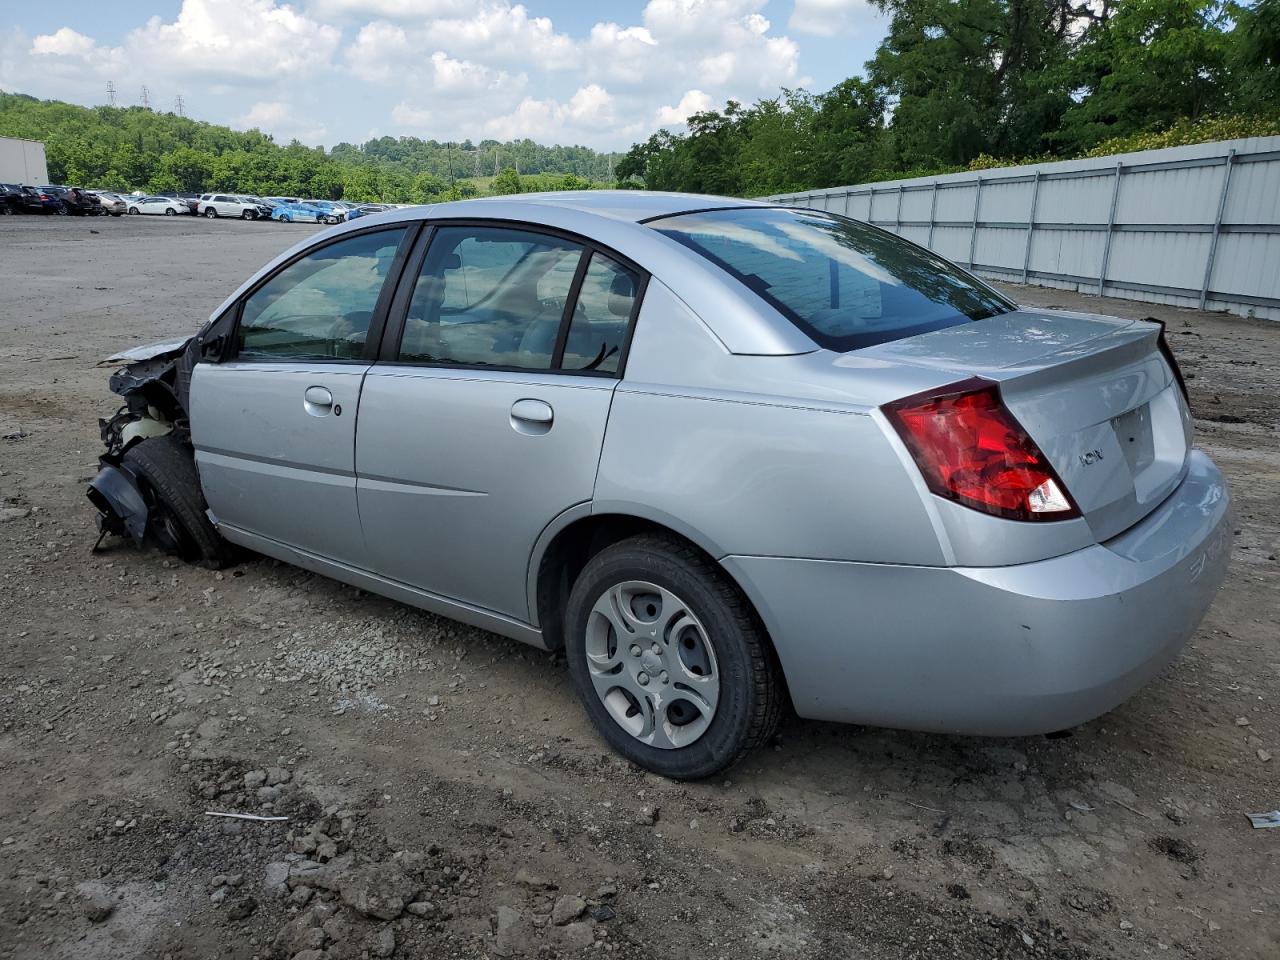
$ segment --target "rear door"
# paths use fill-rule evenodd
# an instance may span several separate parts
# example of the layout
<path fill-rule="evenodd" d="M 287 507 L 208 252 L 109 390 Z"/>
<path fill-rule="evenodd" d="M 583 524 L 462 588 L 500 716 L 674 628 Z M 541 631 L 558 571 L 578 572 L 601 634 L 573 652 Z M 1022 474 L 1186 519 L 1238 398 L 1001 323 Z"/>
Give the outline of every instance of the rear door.
<path fill-rule="evenodd" d="M 192 437 L 206 500 L 219 523 L 345 563 L 361 565 L 366 561 L 355 496 L 354 441 L 360 391 L 390 299 L 390 279 L 398 276 L 410 228 L 401 225 L 346 235 L 295 258 L 251 290 L 233 309 L 239 312 L 230 359 L 217 363 L 198 363 L 193 370 L 190 403 Z"/>
<path fill-rule="evenodd" d="M 396 301 L 400 322 L 389 324 L 380 361 L 370 370 L 362 396 L 356 450 L 358 505 L 374 569 L 388 577 L 440 595 L 527 621 L 530 617 L 526 588 L 529 559 L 540 532 L 560 513 L 591 498 L 612 395 L 622 369 L 623 353 L 642 287 L 642 273 L 584 242 L 527 227 L 475 223 L 440 225 L 410 264 Z"/>

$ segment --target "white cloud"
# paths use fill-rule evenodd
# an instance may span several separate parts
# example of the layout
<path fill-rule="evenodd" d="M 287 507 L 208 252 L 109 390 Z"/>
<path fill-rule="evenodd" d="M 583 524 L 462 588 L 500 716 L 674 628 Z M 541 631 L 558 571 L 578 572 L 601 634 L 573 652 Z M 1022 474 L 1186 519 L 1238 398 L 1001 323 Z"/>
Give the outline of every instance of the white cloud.
<path fill-rule="evenodd" d="M 655 116 L 655 122 L 661 126 L 677 126 L 685 124 L 691 115 L 709 110 L 713 107 L 713 102 L 710 96 L 697 88 L 686 92 L 675 106 L 667 105 L 659 108 Z"/>
<path fill-rule="evenodd" d="M 796 0 L 793 12 L 788 22 L 788 28 L 798 32 L 824 36 L 829 36 L 854 28 L 861 22 L 869 22 L 875 14 L 867 0 Z"/>
<path fill-rule="evenodd" d="M 32 43 L 31 52 L 37 55 L 71 56 L 84 57 L 93 52 L 95 44 L 92 39 L 67 27 L 62 27 L 52 34 L 37 36 Z"/>
<path fill-rule="evenodd" d="M 342 139 L 360 139 L 369 130 L 456 140 L 503 134 L 618 148 L 650 132 L 654 121 L 678 129 L 690 113 L 716 108 L 730 98 L 745 102 L 812 82 L 800 70 L 800 47 L 765 16 L 769 0 L 648 0 L 635 22 L 602 19 L 571 34 L 542 13 L 548 0 L 187 0 L 171 19 L 156 17 L 109 44 L 56 21 L 32 40 L 19 29 L 0 35 L 0 87 L 101 103 L 107 79 L 115 82 L 124 102 L 136 102 L 143 83 L 162 110 L 179 91 L 200 117 L 257 126 L 282 138 L 325 130 L 320 118 Z M 792 29 L 825 29 L 835 16 L 853 16 L 866 9 L 866 0 L 796 0 Z"/>
<path fill-rule="evenodd" d="M 127 34 L 119 47 L 105 47 L 67 27 L 33 38 L 30 54 L 79 62 L 82 67 L 101 75 L 106 67 L 143 82 L 153 79 L 183 77 L 233 84 L 242 84 L 310 72 L 326 64 L 339 44 L 340 32 L 335 28 L 310 19 L 273 0 L 185 0 L 173 23 L 154 16 L 142 27 Z"/>
<path fill-rule="evenodd" d="M 475 8 L 475 0 L 311 0 L 307 9 L 318 18 L 366 16 L 393 19 L 405 19 L 459 15 Z"/>

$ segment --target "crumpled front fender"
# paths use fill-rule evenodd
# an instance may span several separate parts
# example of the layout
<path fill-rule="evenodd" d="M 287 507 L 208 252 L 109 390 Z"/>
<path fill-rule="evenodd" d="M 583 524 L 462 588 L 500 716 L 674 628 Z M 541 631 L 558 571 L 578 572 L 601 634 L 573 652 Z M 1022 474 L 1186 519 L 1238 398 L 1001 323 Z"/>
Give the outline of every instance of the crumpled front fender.
<path fill-rule="evenodd" d="M 127 469 L 102 462 L 99 472 L 90 482 L 87 496 L 100 512 L 99 528 L 121 535 L 127 532 L 138 544 L 142 544 L 145 536 L 149 511 L 135 478 Z"/>

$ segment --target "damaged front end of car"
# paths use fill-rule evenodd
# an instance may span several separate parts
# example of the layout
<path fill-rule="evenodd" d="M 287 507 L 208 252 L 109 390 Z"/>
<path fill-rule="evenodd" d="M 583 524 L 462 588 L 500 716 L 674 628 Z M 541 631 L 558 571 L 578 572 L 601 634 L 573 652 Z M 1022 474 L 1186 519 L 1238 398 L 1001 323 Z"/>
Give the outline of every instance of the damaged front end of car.
<path fill-rule="evenodd" d="M 95 549 L 108 534 L 131 538 L 141 546 L 147 534 L 150 509 L 137 473 L 123 458 L 128 449 L 144 439 L 169 435 L 189 444 L 188 402 L 190 370 L 195 358 L 193 348 L 196 337 L 133 348 L 102 361 L 101 366 L 123 363 L 110 377 L 109 389 L 125 401 L 112 417 L 98 420 L 105 451 L 99 456 L 99 472 L 90 482 L 87 495 L 98 512 L 99 537 Z"/>

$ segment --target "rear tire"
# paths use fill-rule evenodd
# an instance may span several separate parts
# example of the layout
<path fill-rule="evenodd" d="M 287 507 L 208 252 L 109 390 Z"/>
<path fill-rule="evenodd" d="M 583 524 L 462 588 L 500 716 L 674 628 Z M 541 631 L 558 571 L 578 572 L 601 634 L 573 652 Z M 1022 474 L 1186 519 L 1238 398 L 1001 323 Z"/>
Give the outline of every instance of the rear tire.
<path fill-rule="evenodd" d="M 713 562 L 691 545 L 667 535 L 643 534 L 607 547 L 588 562 L 573 586 L 565 610 L 565 651 L 575 687 L 597 732 L 623 757 L 660 775 L 683 781 L 716 775 L 773 737 L 786 699 L 777 660 L 761 623 L 743 594 Z M 614 625 L 618 619 L 602 613 L 614 596 L 639 596 L 640 607 L 630 609 L 641 629 L 624 636 Z M 645 609 L 657 635 L 644 632 Z"/>
<path fill-rule="evenodd" d="M 216 219 L 219 215 L 215 208 L 210 207 L 206 209 L 204 216 L 210 219 Z"/>
<path fill-rule="evenodd" d="M 147 525 L 147 537 L 167 552 L 211 569 L 220 569 L 234 562 L 235 554 L 231 545 L 221 538 L 208 518 L 192 451 L 171 436 L 163 436 L 140 441 L 125 452 L 123 462 L 137 476 L 142 494 L 150 509 Z"/>

